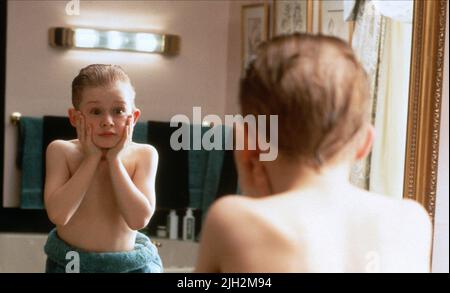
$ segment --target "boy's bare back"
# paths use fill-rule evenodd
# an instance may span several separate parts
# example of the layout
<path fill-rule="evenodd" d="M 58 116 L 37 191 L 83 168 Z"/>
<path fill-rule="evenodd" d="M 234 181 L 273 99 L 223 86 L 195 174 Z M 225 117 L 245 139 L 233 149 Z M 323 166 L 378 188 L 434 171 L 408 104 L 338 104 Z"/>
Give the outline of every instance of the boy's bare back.
<path fill-rule="evenodd" d="M 278 157 L 270 162 L 261 161 L 258 156 L 266 150 L 247 147 L 234 153 L 239 177 L 239 185 L 242 193 L 252 198 L 232 196 L 221 199 L 209 210 L 202 236 L 199 259 L 196 270 L 202 272 L 224 271 L 231 272 L 429 272 L 431 244 L 431 222 L 424 208 L 417 203 L 409 200 L 390 199 L 382 195 L 376 195 L 352 186 L 349 181 L 351 166 L 369 155 L 375 132 L 370 121 L 370 91 L 367 75 L 348 44 L 337 38 L 321 35 L 293 34 L 276 37 L 260 46 L 240 83 L 239 98 L 243 115 L 278 115 L 278 123 L 274 126 L 278 139 L 274 147 L 278 149 Z M 243 134 L 249 145 L 256 145 L 259 134 L 240 127 L 235 132 Z"/>
<path fill-rule="evenodd" d="M 136 232 L 129 227 L 120 212 L 112 186 L 112 179 L 107 161 L 103 159 L 99 162 L 89 187 L 80 205 L 66 225 L 57 225 L 58 236 L 68 243 L 78 248 L 88 251 L 125 251 L 133 249 L 135 241 Z M 47 150 L 47 173 L 46 188 L 50 189 L 62 185 L 70 179 L 75 173 L 84 159 L 84 155 L 79 140 L 68 141 L 58 140 L 51 143 Z M 126 149 L 121 159 L 126 171 L 133 182 L 143 179 L 137 177 L 139 168 L 146 169 L 152 158 L 157 156 L 155 149 L 148 145 L 131 143 Z"/>
<path fill-rule="evenodd" d="M 250 272 L 429 272 L 429 255 L 423 255 L 430 251 L 431 241 L 431 226 L 428 216 L 423 208 L 415 202 L 393 200 L 352 187 L 341 189 L 335 187 L 325 194 L 322 190 L 311 190 L 293 191 L 257 199 L 239 196 L 226 197 L 218 201 L 209 212 L 201 248 L 204 252 L 198 262 L 197 271 Z"/>

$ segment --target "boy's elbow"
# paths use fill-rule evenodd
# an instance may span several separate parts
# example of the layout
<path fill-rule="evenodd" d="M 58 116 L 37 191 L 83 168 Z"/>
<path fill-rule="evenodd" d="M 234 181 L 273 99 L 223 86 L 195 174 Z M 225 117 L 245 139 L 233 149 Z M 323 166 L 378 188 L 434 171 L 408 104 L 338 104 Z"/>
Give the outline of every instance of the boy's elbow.
<path fill-rule="evenodd" d="M 129 220 L 127 223 L 130 229 L 135 230 L 140 230 L 146 227 L 148 224 L 150 220 L 150 217 L 142 217 L 139 219 Z"/>
<path fill-rule="evenodd" d="M 64 226 L 68 223 L 70 218 L 66 215 L 61 214 L 59 213 L 51 212 L 48 210 L 47 209 L 48 216 L 50 221 L 57 226 Z"/>
<path fill-rule="evenodd" d="M 146 209 L 144 213 L 138 216 L 135 216 L 131 218 L 127 221 L 127 223 L 130 229 L 135 230 L 139 230 L 144 228 L 148 225 L 153 214 L 154 210 L 154 209 L 149 208 L 151 209 Z"/>

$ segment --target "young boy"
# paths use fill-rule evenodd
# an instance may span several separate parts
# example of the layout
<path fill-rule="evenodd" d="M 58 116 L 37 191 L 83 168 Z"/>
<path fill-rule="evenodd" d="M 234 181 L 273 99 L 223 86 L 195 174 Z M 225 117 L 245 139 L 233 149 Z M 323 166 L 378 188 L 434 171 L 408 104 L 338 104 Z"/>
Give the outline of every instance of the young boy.
<path fill-rule="evenodd" d="M 429 272 L 431 229 L 429 217 L 423 207 L 411 200 L 394 200 L 353 187 L 348 181 L 350 166 L 356 160 L 361 160 L 369 153 L 374 133 L 368 119 L 368 84 L 365 72 L 354 56 L 350 47 L 342 41 L 332 37 L 295 34 L 276 38 L 261 47 L 254 61 L 250 64 L 240 85 L 241 108 L 244 115 L 278 115 L 279 154 L 276 160 L 269 162 L 259 161 L 260 150 L 235 151 L 241 190 L 250 197 L 230 196 L 218 200 L 209 210 L 202 235 L 196 272 Z M 257 140 L 244 128 L 245 139 Z"/>
<path fill-rule="evenodd" d="M 162 264 L 156 248 L 146 236 L 136 231 L 145 227 L 149 222 L 155 208 L 155 179 L 158 161 L 157 151 L 151 145 L 139 144 L 131 142 L 133 128 L 140 116 L 140 110 L 136 108 L 134 103 L 135 93 L 128 76 L 119 66 L 94 64 L 82 69 L 72 83 L 72 99 L 73 107 L 68 112 L 71 124 L 76 127 L 78 139 L 69 141 L 55 140 L 48 146 L 46 156 L 45 204 L 49 218 L 57 226 L 50 234 L 44 250 L 48 256 L 46 266 L 46 272 L 162 272 Z"/>

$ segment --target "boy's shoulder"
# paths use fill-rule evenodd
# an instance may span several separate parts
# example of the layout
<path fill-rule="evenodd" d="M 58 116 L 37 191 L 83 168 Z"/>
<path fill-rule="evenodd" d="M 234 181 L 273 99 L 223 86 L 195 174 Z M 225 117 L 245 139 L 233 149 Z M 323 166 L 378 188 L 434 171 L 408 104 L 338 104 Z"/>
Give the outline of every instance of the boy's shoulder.
<path fill-rule="evenodd" d="M 47 147 L 47 155 L 48 153 L 57 152 L 61 152 L 78 150 L 80 145 L 78 139 L 68 140 L 63 140 L 59 139 L 51 142 Z"/>
<path fill-rule="evenodd" d="M 78 139 L 72 140 L 62 140 L 58 139 L 53 141 L 47 146 L 46 153 L 46 161 L 48 165 L 52 161 L 52 165 L 67 164 L 71 165 L 71 163 L 78 161 L 82 158 L 83 155 L 80 143 L 79 143 Z"/>
<path fill-rule="evenodd" d="M 424 230 L 431 231 L 431 219 L 427 211 L 421 204 L 414 200 L 410 199 L 401 199 L 399 205 L 399 210 L 402 216 L 400 219 L 404 225 L 412 226 L 415 231 Z"/>
<path fill-rule="evenodd" d="M 148 156 L 148 155 L 152 156 L 156 156 L 159 154 L 158 153 L 155 147 L 149 144 L 145 144 L 133 142 L 129 145 L 128 153 L 139 156 Z"/>
<path fill-rule="evenodd" d="M 235 235 L 231 235 L 228 233 L 227 237 L 231 237 L 233 239 L 236 237 L 242 240 L 244 240 L 241 233 L 246 231 L 248 229 L 248 225 L 252 225 L 252 230 L 256 231 L 258 227 L 266 227 L 265 223 L 270 216 L 262 212 L 262 206 L 259 199 L 240 195 L 227 195 L 216 200 L 209 209 L 207 215 L 207 220 L 210 225 L 214 227 L 213 230 L 218 231 L 223 236 L 228 232 L 236 231 Z"/>
<path fill-rule="evenodd" d="M 255 260 L 253 252 L 257 249 L 268 251 L 275 250 L 278 256 L 283 256 L 287 253 L 294 253 L 295 249 L 292 244 L 299 244 L 298 234 L 294 228 L 290 224 L 286 225 L 287 218 L 289 218 L 289 210 L 285 213 L 279 211 L 279 206 L 275 208 L 269 205 L 271 196 L 258 198 L 239 195 L 227 195 L 215 201 L 208 211 L 205 228 L 212 239 L 214 239 L 218 250 L 222 251 L 226 255 L 234 255 L 240 260 L 236 261 L 241 264 L 246 264 L 251 267 Z M 259 244 L 264 243 L 264 248 Z"/>
<path fill-rule="evenodd" d="M 416 201 L 411 199 L 405 198 L 393 198 L 386 195 L 369 191 L 362 190 L 360 194 L 365 194 L 369 204 L 373 204 L 378 207 L 381 207 L 388 212 L 419 214 L 427 213 L 424 207 Z"/>
<path fill-rule="evenodd" d="M 131 162 L 135 162 L 139 166 L 152 166 L 158 163 L 158 153 L 155 147 L 151 145 L 147 144 L 137 143 L 133 142 L 128 146 L 123 159 L 126 161 Z"/>
<path fill-rule="evenodd" d="M 369 200 L 367 202 L 369 208 L 373 207 L 373 212 L 377 214 L 380 221 L 391 227 L 412 227 L 418 231 L 430 230 L 431 226 L 431 220 L 425 208 L 418 202 L 414 200 L 405 198 L 399 199 L 390 197 L 380 194 L 369 192 L 367 192 Z"/>

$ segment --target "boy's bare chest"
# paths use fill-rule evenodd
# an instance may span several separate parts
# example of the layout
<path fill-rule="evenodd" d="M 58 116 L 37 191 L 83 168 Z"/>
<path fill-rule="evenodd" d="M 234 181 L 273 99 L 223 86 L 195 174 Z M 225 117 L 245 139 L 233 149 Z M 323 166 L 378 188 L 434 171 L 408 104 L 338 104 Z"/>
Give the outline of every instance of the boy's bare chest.
<path fill-rule="evenodd" d="M 113 189 L 113 178 L 118 175 L 115 170 L 111 170 L 109 163 L 105 160 L 99 161 L 99 163 L 91 180 L 89 187 L 85 196 L 86 199 L 93 197 L 100 198 L 112 195 Z M 135 161 L 130 158 L 125 158 L 121 161 L 127 171 L 127 175 L 133 180 L 135 169 Z M 73 161 L 69 163 L 70 176 L 73 176 L 76 172 L 81 164 L 83 160 L 83 156 L 77 156 Z"/>

